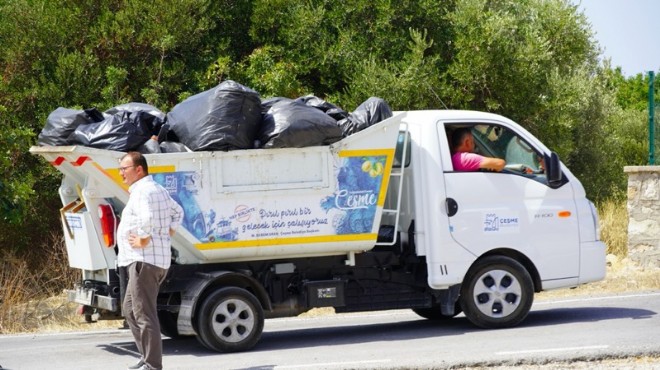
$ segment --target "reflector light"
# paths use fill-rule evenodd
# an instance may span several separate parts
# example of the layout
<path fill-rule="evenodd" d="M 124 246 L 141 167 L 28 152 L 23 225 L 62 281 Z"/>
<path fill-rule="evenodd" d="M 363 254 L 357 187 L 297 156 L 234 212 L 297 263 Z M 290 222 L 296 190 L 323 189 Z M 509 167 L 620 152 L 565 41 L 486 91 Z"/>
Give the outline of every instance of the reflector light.
<path fill-rule="evenodd" d="M 108 204 L 103 205 L 99 205 L 98 209 L 101 225 L 104 243 L 106 247 L 114 247 L 115 243 L 116 217 L 113 208 Z"/>

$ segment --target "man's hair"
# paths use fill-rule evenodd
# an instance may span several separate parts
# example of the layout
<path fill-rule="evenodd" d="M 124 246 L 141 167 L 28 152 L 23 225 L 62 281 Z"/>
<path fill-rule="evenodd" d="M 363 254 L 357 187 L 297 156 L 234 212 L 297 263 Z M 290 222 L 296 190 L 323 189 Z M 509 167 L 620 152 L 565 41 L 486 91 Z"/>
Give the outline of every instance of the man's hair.
<path fill-rule="evenodd" d="M 454 150 L 459 146 L 460 146 L 464 139 L 465 139 L 466 135 L 471 134 L 471 128 L 469 127 L 462 127 L 454 130 L 451 135 L 451 149 Z"/>
<path fill-rule="evenodd" d="M 148 164 L 145 157 L 139 152 L 133 151 L 125 154 L 123 158 L 130 157 L 134 166 L 143 168 L 143 172 L 147 175 L 149 174 L 148 169 Z"/>

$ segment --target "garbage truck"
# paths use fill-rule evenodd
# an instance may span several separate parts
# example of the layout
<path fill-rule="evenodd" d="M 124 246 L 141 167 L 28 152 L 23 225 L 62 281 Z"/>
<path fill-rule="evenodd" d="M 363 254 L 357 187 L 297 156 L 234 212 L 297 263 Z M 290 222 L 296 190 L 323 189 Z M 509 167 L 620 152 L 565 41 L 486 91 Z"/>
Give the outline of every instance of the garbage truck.
<path fill-rule="evenodd" d="M 446 320 L 461 314 L 479 328 L 504 328 L 518 325 L 529 313 L 535 292 L 573 287 L 605 278 L 605 244 L 600 240 L 598 214 L 580 182 L 550 149 L 517 123 L 499 115 L 473 111 L 429 110 L 402 112 L 327 146 L 146 154 L 150 173 L 185 210 L 184 220 L 172 240 L 172 265 L 158 295 L 158 309 L 162 333 L 168 337 L 195 336 L 202 345 L 215 352 L 249 351 L 260 339 L 266 318 L 292 317 L 316 307 L 332 307 L 336 313 L 399 309 L 409 309 L 429 320 Z M 59 212 L 70 266 L 83 272 L 79 284 L 67 291 L 70 301 L 80 303 L 88 320 L 121 318 L 122 280 L 116 264 L 117 250 L 115 233 L 129 193 L 119 174 L 119 161 L 124 152 L 80 146 L 34 146 L 29 151 L 44 158 L 64 175 L 59 191 L 63 206 Z M 506 159 L 504 171 L 461 172 L 453 170 L 450 145 L 451 133 L 458 128 L 470 128 L 478 154 Z"/>

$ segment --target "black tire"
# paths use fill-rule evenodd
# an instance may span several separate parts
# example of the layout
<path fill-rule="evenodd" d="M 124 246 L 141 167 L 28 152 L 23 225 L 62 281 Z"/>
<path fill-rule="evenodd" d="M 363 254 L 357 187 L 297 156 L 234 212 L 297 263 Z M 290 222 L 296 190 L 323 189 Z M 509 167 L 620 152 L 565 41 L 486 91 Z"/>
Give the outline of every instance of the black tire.
<path fill-rule="evenodd" d="M 416 314 L 424 318 L 435 321 L 444 321 L 449 320 L 453 318 L 462 312 L 462 310 L 458 301 L 455 306 L 455 310 L 453 315 L 446 315 L 442 314 L 440 306 L 436 306 L 428 308 L 416 308 L 412 309 Z"/>
<path fill-rule="evenodd" d="M 158 317 L 160 325 L 160 333 L 170 338 L 175 339 L 181 338 L 178 331 L 177 325 L 178 313 L 174 313 L 169 311 L 162 310 L 158 310 Z"/>
<path fill-rule="evenodd" d="M 205 298 L 200 307 L 195 318 L 197 326 L 197 337 L 201 344 L 212 350 L 220 352 L 236 352 L 248 350 L 255 346 L 261 336 L 264 325 L 264 315 L 262 307 L 256 297 L 244 289 L 233 287 L 225 287 L 217 290 Z"/>
<path fill-rule="evenodd" d="M 491 256 L 479 261 L 472 266 L 468 272 L 461 288 L 460 300 L 463 311 L 470 322 L 481 328 L 503 328 L 515 326 L 524 320 L 531 309 L 534 291 L 532 280 L 527 270 L 518 262 L 508 257 L 500 256 Z"/>

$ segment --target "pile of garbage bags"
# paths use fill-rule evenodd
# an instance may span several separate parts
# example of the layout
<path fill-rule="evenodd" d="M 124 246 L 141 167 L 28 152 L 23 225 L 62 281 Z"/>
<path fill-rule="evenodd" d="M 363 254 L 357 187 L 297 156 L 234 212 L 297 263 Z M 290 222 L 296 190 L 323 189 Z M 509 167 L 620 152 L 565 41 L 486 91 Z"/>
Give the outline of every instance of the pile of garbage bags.
<path fill-rule="evenodd" d="M 145 153 L 196 151 L 223 151 L 258 148 L 276 148 L 318 146 L 331 144 L 392 116 L 392 110 L 383 99 L 371 97 L 352 112 L 348 112 L 315 96 L 308 96 L 292 99 L 279 97 L 263 100 L 259 93 L 234 81 L 228 80 L 211 89 L 190 97 L 179 103 L 166 114 L 154 107 L 144 103 L 127 103 L 102 112 L 94 108 L 82 110 L 59 108 L 49 114 L 45 125 L 38 137 L 38 145 L 45 146 L 80 145 L 124 152 L 136 150 Z"/>

